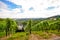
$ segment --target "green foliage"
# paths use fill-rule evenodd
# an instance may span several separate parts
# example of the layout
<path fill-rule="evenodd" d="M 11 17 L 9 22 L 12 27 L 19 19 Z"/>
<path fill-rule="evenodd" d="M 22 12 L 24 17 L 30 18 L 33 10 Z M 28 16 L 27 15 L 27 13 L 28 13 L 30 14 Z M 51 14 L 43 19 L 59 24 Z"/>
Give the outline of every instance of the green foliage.
<path fill-rule="evenodd" d="M 4 31 L 6 27 L 6 21 L 2 20 L 1 22 L 0 20 L 0 32 Z"/>
<path fill-rule="evenodd" d="M 33 19 L 29 20 L 24 20 L 16 21 L 12 19 L 8 18 L 6 19 L 0 19 L 0 32 L 7 32 L 7 34 L 10 34 L 15 32 L 17 28 L 18 25 L 16 24 L 20 23 L 23 24 L 24 28 L 24 30 L 27 32 L 36 31 L 40 31 L 44 32 L 42 31 L 48 32 L 48 30 L 57 30 L 59 33 L 60 29 L 60 18 L 54 18 L 56 19 L 55 21 L 53 17 L 52 19 L 38 20 L 31 20 Z M 58 33 L 57 32 L 57 34 L 58 34 Z"/>
<path fill-rule="evenodd" d="M 6 33 L 4 32 L 0 32 L 0 38 L 4 36 L 5 36 Z"/>
<path fill-rule="evenodd" d="M 28 40 L 28 34 L 27 36 L 25 32 L 21 32 L 19 33 L 13 34 L 11 37 L 6 40 Z"/>
<path fill-rule="evenodd" d="M 23 23 L 26 23 L 24 27 L 24 29 L 27 29 L 24 31 L 29 31 L 30 27 L 31 24 L 31 30 L 34 31 L 44 31 L 51 30 L 55 30 L 59 31 L 60 29 L 60 18 L 53 18 L 51 19 L 39 20 L 32 20 L 31 18 L 31 22 L 30 24 L 28 19 L 28 21 L 24 21 Z M 55 19 L 56 19 L 56 20 L 55 21 Z"/>
<path fill-rule="evenodd" d="M 6 35 L 11 33 L 15 32 L 15 31 L 17 27 L 16 21 L 12 19 L 6 18 L 8 19 L 0 19 L 0 32 L 6 32 Z"/>
<path fill-rule="evenodd" d="M 30 32 L 31 32 L 31 20 L 29 20 L 26 27 L 25 26 L 25 31 Z"/>

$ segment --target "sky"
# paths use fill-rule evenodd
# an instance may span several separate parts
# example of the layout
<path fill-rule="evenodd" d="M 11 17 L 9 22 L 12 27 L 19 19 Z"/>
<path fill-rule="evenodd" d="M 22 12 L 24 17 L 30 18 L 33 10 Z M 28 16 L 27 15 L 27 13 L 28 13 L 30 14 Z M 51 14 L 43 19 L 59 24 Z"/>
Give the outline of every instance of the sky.
<path fill-rule="evenodd" d="M 56 15 L 60 15 L 60 0 L 0 0 L 0 18 L 45 18 L 50 17 Z"/>

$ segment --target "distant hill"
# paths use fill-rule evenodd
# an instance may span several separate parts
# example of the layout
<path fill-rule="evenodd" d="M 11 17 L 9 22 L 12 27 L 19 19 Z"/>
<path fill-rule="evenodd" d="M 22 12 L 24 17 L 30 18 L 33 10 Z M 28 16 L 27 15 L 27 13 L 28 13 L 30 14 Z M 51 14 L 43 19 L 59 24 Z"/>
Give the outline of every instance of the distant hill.
<path fill-rule="evenodd" d="M 20 18 L 15 18 L 15 20 L 21 20 L 19 21 L 24 20 L 30 20 L 28 19 L 37 20 L 42 20 L 47 18 L 26 18 L 18 19 Z"/>
<path fill-rule="evenodd" d="M 56 15 L 54 16 L 48 18 L 60 18 L 60 15 Z"/>
<path fill-rule="evenodd" d="M 60 15 L 56 15 L 51 17 L 45 18 L 14 18 L 15 20 L 20 21 L 32 19 L 33 20 L 43 20 L 53 18 L 60 18 Z"/>

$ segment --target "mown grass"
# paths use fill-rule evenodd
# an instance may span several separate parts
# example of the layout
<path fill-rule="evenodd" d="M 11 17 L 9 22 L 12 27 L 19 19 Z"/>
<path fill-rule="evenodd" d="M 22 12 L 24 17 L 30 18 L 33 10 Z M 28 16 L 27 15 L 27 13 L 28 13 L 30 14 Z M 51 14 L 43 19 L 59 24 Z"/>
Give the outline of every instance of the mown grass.
<path fill-rule="evenodd" d="M 15 34 L 14 34 L 9 38 L 6 40 L 28 40 L 28 34 L 25 32 L 20 32 Z"/>

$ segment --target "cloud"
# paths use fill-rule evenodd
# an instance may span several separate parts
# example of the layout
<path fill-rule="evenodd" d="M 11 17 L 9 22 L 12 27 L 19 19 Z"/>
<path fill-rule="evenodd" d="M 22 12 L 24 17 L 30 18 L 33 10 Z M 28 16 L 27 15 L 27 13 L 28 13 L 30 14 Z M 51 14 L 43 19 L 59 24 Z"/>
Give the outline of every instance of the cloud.
<path fill-rule="evenodd" d="M 24 13 L 24 10 L 22 9 L 20 9 L 20 13 Z"/>
<path fill-rule="evenodd" d="M 1 9 L 0 12 L 2 11 Z"/>
<path fill-rule="evenodd" d="M 19 7 L 18 8 L 16 7 L 14 8 L 14 6 L 11 6 L 12 4 L 11 5 L 9 4 L 10 5 L 9 8 L 11 8 L 12 10 L 8 10 L 8 5 L 6 3 L 2 2 L 2 4 L 4 4 L 7 7 L 3 9 L 3 7 L 2 8 L 0 8 L 0 10 L 2 10 L 2 12 L 0 12 L 0 16 L 1 18 L 6 18 L 6 17 L 9 17 L 9 18 L 41 18 L 42 16 L 43 18 L 50 17 L 50 16 L 54 16 L 54 15 L 60 15 L 60 7 L 58 5 L 60 5 L 60 0 L 59 1 L 56 1 L 56 0 L 8 0 L 8 2 L 7 3 L 10 2 L 10 3 L 13 3 L 14 5 L 17 5 L 20 6 L 20 8 Z M 46 10 L 46 8 L 49 9 L 49 11 L 48 10 Z M 35 11 L 32 11 L 32 10 L 35 10 Z M 12 9 L 11 7 L 13 7 Z M 53 9 L 52 11 L 51 9 Z M 51 6 L 53 6 L 51 7 Z M 6 1 L 7 1 L 7 0 Z M 1 6 L 2 6 L 2 5 Z M 31 11 L 30 11 L 31 10 Z"/>
<path fill-rule="evenodd" d="M 3 3 L 0 1 L 0 9 L 7 9 L 7 5 Z"/>
<path fill-rule="evenodd" d="M 17 8 L 10 10 L 8 9 L 8 5 L 7 5 L 4 3 L 0 1 L 0 18 L 16 18 L 19 14 L 24 12 L 25 11 L 21 8 Z M 18 15 L 17 16 L 17 14 L 18 14 Z"/>

